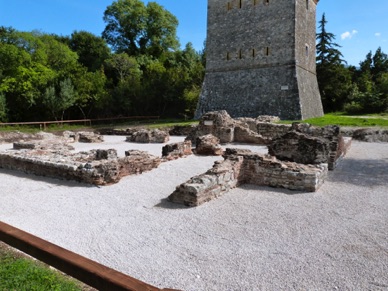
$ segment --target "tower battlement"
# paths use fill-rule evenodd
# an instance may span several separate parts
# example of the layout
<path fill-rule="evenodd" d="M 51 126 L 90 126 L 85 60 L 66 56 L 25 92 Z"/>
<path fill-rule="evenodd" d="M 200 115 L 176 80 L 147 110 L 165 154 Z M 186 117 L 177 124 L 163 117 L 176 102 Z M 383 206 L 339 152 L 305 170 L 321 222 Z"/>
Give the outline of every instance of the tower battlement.
<path fill-rule="evenodd" d="M 317 0 L 208 0 L 208 13 L 206 55 L 207 59 L 205 78 L 196 113 L 197 118 L 208 111 L 225 110 L 233 117 L 255 117 L 259 115 L 276 115 L 283 119 L 304 119 L 322 115 L 323 111 L 316 76 L 315 49 L 316 21 L 316 10 Z"/>

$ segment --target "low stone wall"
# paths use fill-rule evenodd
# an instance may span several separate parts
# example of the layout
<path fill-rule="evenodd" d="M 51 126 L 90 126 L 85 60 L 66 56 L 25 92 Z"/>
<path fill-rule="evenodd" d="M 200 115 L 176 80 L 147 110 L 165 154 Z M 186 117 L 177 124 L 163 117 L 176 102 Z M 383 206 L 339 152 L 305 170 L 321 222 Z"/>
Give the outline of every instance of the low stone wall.
<path fill-rule="evenodd" d="M 325 180 L 328 171 L 327 164 L 315 165 L 306 165 L 289 162 L 281 162 L 272 156 L 255 153 L 248 150 L 234 149 L 227 149 L 224 157 L 224 161 L 216 162 L 212 169 L 203 174 L 194 177 L 177 187 L 175 191 L 168 197 L 171 202 L 183 204 L 187 206 L 197 206 L 203 203 L 211 200 L 219 196 L 237 186 L 244 183 L 294 190 L 313 192 L 318 190 Z"/>
<path fill-rule="evenodd" d="M 15 150 L 0 152 L 0 168 L 21 171 L 26 173 L 68 180 L 73 180 L 85 183 L 97 185 L 107 185 L 116 183 L 124 176 L 133 174 L 137 174 L 150 170 L 159 166 L 161 159 L 151 155 L 146 152 L 136 151 L 130 151 L 126 153 L 127 156 L 123 158 L 118 158 L 116 150 L 112 149 L 108 150 L 94 150 L 86 152 L 82 152 L 74 154 L 66 151 L 24 150 L 15 151 Z"/>

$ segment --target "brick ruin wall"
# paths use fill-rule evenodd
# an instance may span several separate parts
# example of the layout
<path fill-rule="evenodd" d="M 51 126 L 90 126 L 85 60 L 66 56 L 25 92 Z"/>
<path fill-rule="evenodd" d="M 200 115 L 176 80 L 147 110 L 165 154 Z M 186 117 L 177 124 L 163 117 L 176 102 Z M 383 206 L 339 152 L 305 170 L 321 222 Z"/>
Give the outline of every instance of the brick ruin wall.
<path fill-rule="evenodd" d="M 118 159 L 116 150 L 111 149 L 109 150 L 95 150 L 73 154 L 65 151 L 59 152 L 54 151 L 32 150 L 24 150 L 0 152 L 0 168 L 21 171 L 30 174 L 68 180 L 72 180 L 89 184 L 100 185 L 107 185 L 116 183 L 124 176 L 141 173 L 152 169 L 158 167 L 161 162 L 160 158 L 141 151 L 130 151 L 126 152 L 126 156 Z"/>
<path fill-rule="evenodd" d="M 313 192 L 318 190 L 323 183 L 327 175 L 328 169 L 326 164 L 314 165 L 305 165 L 289 162 L 282 162 L 278 160 L 273 156 L 263 155 L 245 150 L 231 149 L 227 149 L 223 161 L 215 163 L 212 169 L 203 174 L 194 177 L 177 187 L 176 189 L 168 198 L 171 202 L 183 204 L 187 206 L 197 206 L 220 196 L 239 185 L 247 183 L 262 186 L 267 186 L 302 191 Z"/>

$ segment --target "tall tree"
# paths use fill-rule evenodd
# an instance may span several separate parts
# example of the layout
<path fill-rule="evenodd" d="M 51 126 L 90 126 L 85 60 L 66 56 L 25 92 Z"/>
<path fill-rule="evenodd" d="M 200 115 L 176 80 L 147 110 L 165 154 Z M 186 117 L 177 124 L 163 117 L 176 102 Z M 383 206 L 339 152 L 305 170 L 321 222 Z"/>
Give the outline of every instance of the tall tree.
<path fill-rule="evenodd" d="M 334 42 L 335 40 L 335 34 L 331 33 L 326 30 L 326 25 L 328 22 L 326 19 L 325 14 L 323 14 L 321 19 L 319 22 L 319 31 L 316 36 L 317 41 L 316 48 L 317 55 L 316 60 L 317 60 L 317 64 L 322 65 L 331 64 L 329 65 L 336 64 L 340 64 L 344 62 L 342 53 L 338 49 L 340 46 Z"/>
<path fill-rule="evenodd" d="M 179 43 L 176 34 L 178 22 L 177 18 L 158 4 L 154 2 L 148 2 L 147 6 L 141 0 L 117 0 L 107 7 L 103 18 L 106 24 L 106 28 L 103 32 L 102 36 L 112 47 L 116 52 L 125 52 L 133 56 L 144 55 L 151 55 L 157 58 L 165 51 L 178 49 Z"/>
<path fill-rule="evenodd" d="M 55 120 L 63 120 L 65 111 L 76 103 L 76 94 L 75 89 L 70 79 L 66 79 L 59 82 L 58 87 L 52 86 L 47 87 L 43 96 L 43 103 L 50 111 Z"/>
<path fill-rule="evenodd" d="M 346 111 L 353 113 L 379 113 L 388 110 L 388 62 L 387 55 L 383 53 L 380 46 L 373 55 L 370 51 L 360 65 L 359 69 L 355 71 L 354 78 L 354 88 L 350 97 L 350 101 L 346 107 Z"/>
<path fill-rule="evenodd" d="M 84 31 L 74 31 L 69 40 L 69 45 L 72 50 L 77 53 L 79 57 L 78 61 L 90 71 L 93 72 L 100 70 L 105 60 L 109 58 L 110 54 L 110 50 L 105 40 L 100 37 L 96 36 L 91 33 Z"/>
<path fill-rule="evenodd" d="M 351 73 L 343 64 L 342 54 L 338 49 L 340 46 L 334 42 L 335 38 L 334 34 L 327 31 L 326 27 L 327 21 L 324 13 L 319 23 L 319 31 L 316 36 L 317 42 L 316 48 L 317 52 L 316 62 L 317 60 L 317 77 L 324 110 L 326 112 L 338 111 L 342 110 L 351 89 Z"/>

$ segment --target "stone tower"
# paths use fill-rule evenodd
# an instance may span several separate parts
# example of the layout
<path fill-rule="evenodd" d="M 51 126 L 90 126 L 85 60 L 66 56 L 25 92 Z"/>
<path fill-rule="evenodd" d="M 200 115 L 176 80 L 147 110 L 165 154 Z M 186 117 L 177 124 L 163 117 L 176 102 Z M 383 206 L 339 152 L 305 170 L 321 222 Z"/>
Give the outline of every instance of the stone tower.
<path fill-rule="evenodd" d="M 260 115 L 275 115 L 283 119 L 296 120 L 322 116 L 323 112 L 321 100 L 316 77 L 315 47 L 316 39 L 316 6 L 319 0 L 208 0 L 208 20 L 206 52 L 207 61 L 205 79 L 197 107 L 196 118 L 209 111 L 225 110 L 233 117 L 256 117 Z"/>

